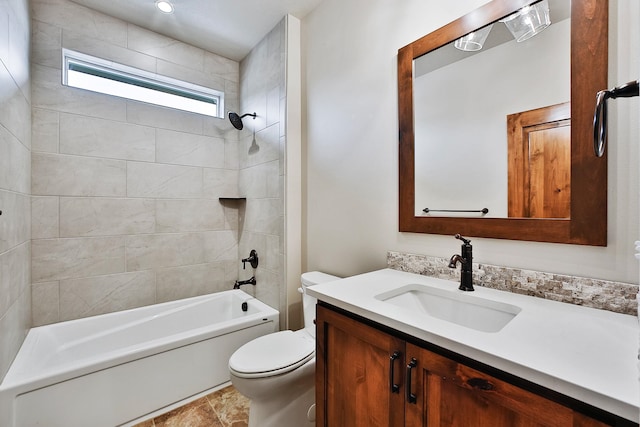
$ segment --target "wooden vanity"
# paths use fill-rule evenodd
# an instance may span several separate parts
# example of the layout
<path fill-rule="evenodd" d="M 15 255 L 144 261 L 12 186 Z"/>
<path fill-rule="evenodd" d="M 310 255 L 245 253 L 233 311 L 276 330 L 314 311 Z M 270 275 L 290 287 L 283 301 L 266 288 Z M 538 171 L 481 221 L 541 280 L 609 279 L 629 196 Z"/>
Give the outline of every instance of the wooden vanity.
<path fill-rule="evenodd" d="M 608 413 L 476 362 L 371 322 L 330 306 L 319 305 L 317 309 L 317 426 L 436 426 L 459 427 L 481 426 L 504 427 L 527 426 L 568 427 L 633 426 L 637 424 Z"/>
<path fill-rule="evenodd" d="M 320 299 L 317 308 L 317 350 L 316 393 L 318 426 L 431 426 L 454 427 L 489 426 L 493 427 L 534 426 L 562 427 L 637 426 L 638 406 L 638 372 L 633 360 L 637 353 L 637 318 L 605 312 L 602 319 L 596 318 L 603 310 L 592 310 L 514 294 L 514 303 L 524 308 L 513 321 L 498 332 L 490 333 L 471 330 L 397 308 L 386 309 L 379 297 L 393 287 L 419 282 L 421 276 L 390 270 L 381 270 L 316 287 L 311 292 Z M 599 324 L 611 314 L 614 322 L 604 327 L 624 341 L 634 338 L 633 342 L 618 348 L 614 341 L 602 343 L 606 348 L 596 356 L 584 353 L 593 343 L 582 348 L 574 343 L 583 341 L 569 319 L 585 310 Z M 552 310 L 567 310 L 558 318 L 566 322 L 566 331 L 559 323 L 554 331 L 544 322 L 554 315 L 536 306 L 552 304 Z M 539 374 L 553 364 L 557 357 L 558 372 L 552 377 Z M 455 283 L 425 277 L 425 283 L 432 281 L 455 289 Z M 594 363 L 610 363 L 617 366 L 597 367 L 598 372 L 580 372 L 594 369 Z M 567 351 L 584 356 L 581 360 L 567 360 Z M 483 350 L 481 344 L 472 344 L 477 337 L 489 342 Z M 514 347 L 512 361 L 507 358 L 509 345 Z M 497 291 L 490 296 L 503 294 L 508 301 L 511 293 Z M 538 326 L 529 324 L 537 316 L 541 316 Z M 570 350 L 564 349 L 556 340 L 565 341 Z M 584 382 L 577 389 L 575 377 Z M 525 342 L 536 341 L 529 350 Z M 599 340 L 598 332 L 594 330 L 592 337 Z M 537 328 L 540 335 L 532 333 Z"/>

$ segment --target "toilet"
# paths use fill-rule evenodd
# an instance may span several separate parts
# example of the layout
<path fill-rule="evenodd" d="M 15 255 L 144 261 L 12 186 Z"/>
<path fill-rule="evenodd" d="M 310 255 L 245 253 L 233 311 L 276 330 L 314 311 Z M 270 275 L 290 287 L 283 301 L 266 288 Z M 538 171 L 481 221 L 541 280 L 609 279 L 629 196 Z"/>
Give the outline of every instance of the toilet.
<path fill-rule="evenodd" d="M 304 328 L 297 331 L 286 330 L 262 336 L 251 341 L 241 347 L 230 356 L 229 365 L 231 381 L 236 390 L 250 400 L 249 427 L 294 427 L 315 426 L 315 311 L 316 299 L 306 294 L 307 287 L 340 279 L 338 277 L 319 272 L 308 272 L 301 275 L 302 288 L 297 289 L 303 294 Z"/>

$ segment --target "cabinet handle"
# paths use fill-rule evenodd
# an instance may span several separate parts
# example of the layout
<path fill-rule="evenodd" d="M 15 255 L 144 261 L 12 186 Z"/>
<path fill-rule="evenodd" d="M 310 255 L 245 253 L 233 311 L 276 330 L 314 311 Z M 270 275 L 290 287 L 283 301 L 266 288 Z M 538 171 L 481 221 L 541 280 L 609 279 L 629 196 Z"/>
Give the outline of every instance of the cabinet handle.
<path fill-rule="evenodd" d="M 390 388 L 392 393 L 399 393 L 399 385 L 394 383 L 394 376 L 395 378 L 394 372 L 395 360 L 397 360 L 400 356 L 400 352 L 396 351 L 390 356 L 390 380 L 389 378 Z"/>
<path fill-rule="evenodd" d="M 417 366 L 417 360 L 414 358 L 412 358 L 408 365 L 407 363 L 406 374 L 407 381 L 406 388 L 406 400 L 410 403 L 416 404 L 417 400 L 416 395 L 412 393 L 411 379 L 412 377 L 412 369 Z"/>
<path fill-rule="evenodd" d="M 476 389 L 487 391 L 493 390 L 494 386 L 487 379 L 481 378 L 472 378 L 468 380 L 467 379 L 467 384 L 473 388 Z"/>

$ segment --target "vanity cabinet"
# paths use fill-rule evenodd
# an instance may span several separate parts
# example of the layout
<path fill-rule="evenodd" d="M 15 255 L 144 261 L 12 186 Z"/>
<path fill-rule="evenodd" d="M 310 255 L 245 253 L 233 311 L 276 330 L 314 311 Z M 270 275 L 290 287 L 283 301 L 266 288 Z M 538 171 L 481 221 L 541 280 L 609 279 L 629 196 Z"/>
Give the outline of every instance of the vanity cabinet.
<path fill-rule="evenodd" d="M 316 321 L 317 331 L 317 359 L 316 382 L 317 426 L 332 427 L 342 426 L 381 427 L 393 426 L 466 427 L 515 427 L 598 427 L 610 425 L 631 425 L 614 417 L 606 423 L 593 419 L 567 406 L 505 380 L 433 351 L 427 343 L 415 344 L 391 330 L 386 331 L 348 314 L 318 304 Z"/>

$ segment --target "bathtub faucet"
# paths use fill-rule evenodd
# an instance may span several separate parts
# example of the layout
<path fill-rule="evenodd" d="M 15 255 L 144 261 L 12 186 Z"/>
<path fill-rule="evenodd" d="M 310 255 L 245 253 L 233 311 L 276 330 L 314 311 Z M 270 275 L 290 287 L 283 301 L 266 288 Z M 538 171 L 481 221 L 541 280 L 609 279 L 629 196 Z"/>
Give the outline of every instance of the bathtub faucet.
<path fill-rule="evenodd" d="M 241 281 L 236 280 L 233 289 L 240 289 L 240 286 L 250 284 L 255 286 L 257 282 L 255 276 L 254 276 L 247 280 Z"/>

